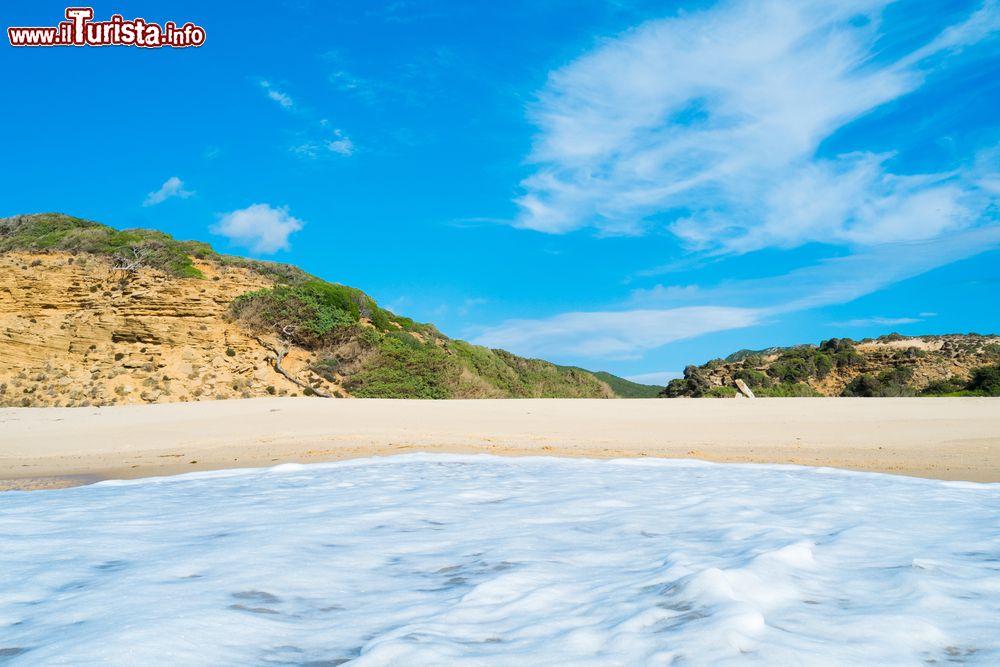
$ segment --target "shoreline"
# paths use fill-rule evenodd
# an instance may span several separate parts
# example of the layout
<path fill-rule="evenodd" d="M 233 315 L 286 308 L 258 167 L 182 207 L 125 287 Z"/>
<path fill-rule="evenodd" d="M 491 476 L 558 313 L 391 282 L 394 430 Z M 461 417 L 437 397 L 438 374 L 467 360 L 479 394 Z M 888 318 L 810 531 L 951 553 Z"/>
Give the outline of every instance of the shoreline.
<path fill-rule="evenodd" d="M 1000 398 L 818 398 L 737 400 L 713 399 L 530 399 L 430 401 L 378 399 L 334 400 L 295 398 L 268 398 L 92 408 L 0 408 L 0 490 L 58 488 L 104 480 L 168 475 L 194 471 L 331 461 L 423 451 L 464 454 L 570 456 L 592 458 L 652 457 L 687 458 L 726 463 L 788 463 L 951 480 L 1000 482 Z"/>

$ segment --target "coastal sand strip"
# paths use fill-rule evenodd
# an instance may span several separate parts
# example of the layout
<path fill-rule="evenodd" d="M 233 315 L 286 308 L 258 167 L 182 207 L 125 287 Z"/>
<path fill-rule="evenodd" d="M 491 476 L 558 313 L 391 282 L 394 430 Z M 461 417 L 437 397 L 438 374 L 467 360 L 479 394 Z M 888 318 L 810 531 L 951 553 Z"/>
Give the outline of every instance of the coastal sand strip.
<path fill-rule="evenodd" d="M 210 469 L 272 465 L 285 462 L 313 462 L 418 451 L 510 455 L 580 456 L 599 458 L 642 456 L 693 458 L 719 462 L 793 463 L 946 479 L 1000 482 L 1000 398 L 783 399 L 567 400 L 557 399 L 446 401 L 354 400 L 278 398 L 98 408 L 0 408 L 0 488 L 48 487 L 99 479 L 140 477 Z"/>

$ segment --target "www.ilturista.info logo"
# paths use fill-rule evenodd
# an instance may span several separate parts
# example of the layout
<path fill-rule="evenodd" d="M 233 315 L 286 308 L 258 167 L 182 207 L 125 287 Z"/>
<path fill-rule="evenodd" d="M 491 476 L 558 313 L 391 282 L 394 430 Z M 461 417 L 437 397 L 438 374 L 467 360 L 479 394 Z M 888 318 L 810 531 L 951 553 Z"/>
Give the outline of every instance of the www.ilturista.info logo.
<path fill-rule="evenodd" d="M 93 21 L 94 11 L 89 7 L 70 7 L 65 10 L 66 20 L 53 27 L 11 27 L 7 29 L 10 44 L 15 47 L 94 46 L 133 46 L 147 48 L 172 47 L 178 48 L 202 46 L 206 38 L 205 29 L 190 22 L 178 27 L 175 22 L 169 21 L 161 26 L 138 17 L 127 21 L 119 14 L 112 15 L 108 21 Z"/>

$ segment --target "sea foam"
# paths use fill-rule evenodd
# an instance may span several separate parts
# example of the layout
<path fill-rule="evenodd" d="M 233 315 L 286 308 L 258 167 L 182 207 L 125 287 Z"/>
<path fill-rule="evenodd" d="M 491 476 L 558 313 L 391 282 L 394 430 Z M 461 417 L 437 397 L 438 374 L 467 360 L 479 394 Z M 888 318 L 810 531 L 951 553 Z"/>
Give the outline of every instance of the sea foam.
<path fill-rule="evenodd" d="M 0 664 L 11 665 L 663 665 L 1000 664 L 1000 485 L 963 484 L 788 466 L 715 465 L 683 461 L 604 461 L 473 456 L 411 455 L 340 463 L 207 473 L 41 492 L 0 494 Z"/>

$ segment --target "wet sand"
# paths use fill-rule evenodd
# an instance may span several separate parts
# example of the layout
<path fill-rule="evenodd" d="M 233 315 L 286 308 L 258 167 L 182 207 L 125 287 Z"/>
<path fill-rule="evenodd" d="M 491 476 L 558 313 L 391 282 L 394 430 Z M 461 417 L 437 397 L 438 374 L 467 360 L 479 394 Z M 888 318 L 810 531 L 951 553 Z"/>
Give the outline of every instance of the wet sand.
<path fill-rule="evenodd" d="M 432 401 L 271 398 L 243 400 L 96 408 L 0 408 L 0 489 L 53 488 L 112 478 L 134 478 L 222 468 L 267 466 L 287 462 L 315 462 L 420 451 L 509 455 L 579 456 L 597 458 L 652 456 L 726 462 L 792 463 L 955 480 L 1000 482 L 1000 399 L 995 398 L 603 400 L 572 399 Z"/>

